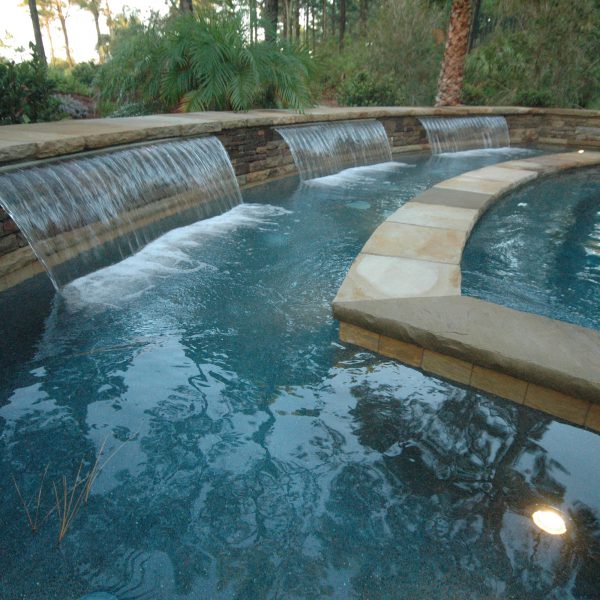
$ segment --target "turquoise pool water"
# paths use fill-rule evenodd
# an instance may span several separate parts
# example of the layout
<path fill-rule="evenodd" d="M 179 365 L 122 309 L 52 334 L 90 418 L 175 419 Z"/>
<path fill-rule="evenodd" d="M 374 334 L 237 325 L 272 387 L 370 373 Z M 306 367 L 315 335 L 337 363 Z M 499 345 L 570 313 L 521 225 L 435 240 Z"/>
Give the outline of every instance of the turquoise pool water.
<path fill-rule="evenodd" d="M 338 342 L 330 304 L 352 260 L 379 222 L 415 193 L 457 173 L 505 159 L 501 152 L 481 156 L 422 158 L 344 173 L 299 187 L 294 180 L 246 192 L 245 204 L 222 216 L 168 234 L 131 259 L 75 282 L 57 297 L 42 277 L 1 296 L 0 461 L 3 501 L 0 507 L 0 598 L 69 599 L 93 592 L 110 592 L 120 599 L 433 598 L 594 598 L 600 588 L 599 466 L 600 437 L 554 420 L 545 415 L 446 382 Z M 56 544 L 58 522 L 53 513 L 35 535 L 30 532 L 11 477 L 15 477 L 26 498 L 32 498 L 47 464 L 49 481 L 73 480 L 82 457 L 91 462 L 106 439 L 105 457 L 117 450 L 101 473 L 59 548 Z M 567 538 L 553 539 L 538 533 L 529 517 L 537 504 L 552 504 L 571 516 Z M 51 487 L 46 483 L 41 498 L 42 515 L 53 507 Z"/>
<path fill-rule="evenodd" d="M 463 276 L 463 293 L 509 306 L 518 310 L 532 312 L 586 327 L 600 329 L 600 170 L 596 168 L 567 173 L 541 180 L 511 194 L 493 205 L 476 226 L 466 246 L 462 264 Z"/>

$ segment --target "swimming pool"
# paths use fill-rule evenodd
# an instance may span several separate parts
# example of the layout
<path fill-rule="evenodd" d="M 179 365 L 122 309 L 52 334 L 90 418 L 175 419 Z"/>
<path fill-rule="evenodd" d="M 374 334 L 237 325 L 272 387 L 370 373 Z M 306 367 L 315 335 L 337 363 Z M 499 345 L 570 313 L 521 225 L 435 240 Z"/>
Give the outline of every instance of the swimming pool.
<path fill-rule="evenodd" d="M 478 223 L 468 241 L 463 258 L 463 289 L 464 293 L 517 309 L 532 312 L 585 327 L 600 329 L 600 171 L 596 168 L 550 177 L 512 193 L 495 204 Z"/>
<path fill-rule="evenodd" d="M 0 597 L 76 598 L 94 590 L 110 591 L 120 599 L 261 598 L 594 597 L 598 589 L 600 488 L 596 484 L 600 438 L 541 414 L 441 380 L 338 342 L 330 304 L 351 262 L 378 223 L 416 193 L 455 174 L 514 156 L 495 151 L 482 155 L 404 159 L 407 165 L 389 164 L 349 171 L 303 185 L 288 181 L 246 191 L 244 204 L 221 216 L 171 232 L 126 261 L 73 282 L 57 297 L 42 278 L 0 296 L 5 319 L 0 343 L 3 356 L 0 389 L 0 477 L 4 481 Z M 29 497 L 35 494 L 40 476 L 48 463 L 48 480 L 73 479 L 82 456 L 91 461 L 106 439 L 106 457 L 119 448 L 96 480 L 88 505 L 82 508 L 60 547 L 56 548 L 56 514 L 34 536 L 28 529 L 10 474 Z M 530 521 L 530 511 L 539 504 L 552 504 L 572 517 L 568 538 L 543 537 Z M 52 508 L 52 490 L 46 486 L 41 505 Z"/>

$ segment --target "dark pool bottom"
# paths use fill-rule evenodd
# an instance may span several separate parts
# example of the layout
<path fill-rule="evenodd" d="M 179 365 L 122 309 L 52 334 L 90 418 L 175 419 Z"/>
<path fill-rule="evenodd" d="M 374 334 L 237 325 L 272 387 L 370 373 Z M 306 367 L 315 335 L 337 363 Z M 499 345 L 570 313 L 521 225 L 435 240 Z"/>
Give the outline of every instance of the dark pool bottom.
<path fill-rule="evenodd" d="M 59 297 L 43 301 L 43 279 L 0 296 L 4 318 L 0 340 L 3 368 L 0 383 L 0 480 L 4 484 L 0 516 L 0 598 L 70 599 L 98 590 L 126 599 L 399 598 L 594 598 L 600 591 L 600 487 L 597 482 L 600 436 L 554 421 L 545 415 L 451 384 L 337 342 L 337 330 L 329 305 L 355 255 L 380 221 L 415 193 L 457 173 L 505 158 L 494 154 L 484 157 L 428 159 L 408 167 L 392 166 L 356 171 L 300 188 L 271 186 L 246 193 L 247 204 L 221 217 L 169 234 L 132 259 L 74 283 Z M 57 549 L 57 516 L 52 513 L 36 535 L 31 534 L 10 476 L 14 476 L 27 498 L 35 495 L 41 472 L 49 463 L 47 481 L 73 480 L 82 456 L 91 461 L 106 439 L 105 457 L 120 447 L 97 479 L 87 506 L 83 506 Z M 571 517 L 569 534 L 559 539 L 539 533 L 529 514 L 539 504 L 553 504 Z M 54 506 L 48 483 L 41 496 L 42 515 Z"/>

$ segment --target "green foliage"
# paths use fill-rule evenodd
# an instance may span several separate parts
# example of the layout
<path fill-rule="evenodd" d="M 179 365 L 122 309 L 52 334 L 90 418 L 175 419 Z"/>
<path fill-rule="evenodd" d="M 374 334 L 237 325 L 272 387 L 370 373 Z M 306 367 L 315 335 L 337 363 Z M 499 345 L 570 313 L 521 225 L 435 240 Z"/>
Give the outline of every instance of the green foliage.
<path fill-rule="evenodd" d="M 91 62 L 78 63 L 72 68 L 65 63 L 52 65 L 48 66 L 48 75 L 50 79 L 54 84 L 56 92 L 63 94 L 80 94 L 86 96 L 93 96 L 95 92 L 94 81 L 98 71 L 99 66 Z"/>
<path fill-rule="evenodd" d="M 147 26 L 134 21 L 117 33 L 110 47 L 111 57 L 101 69 L 99 83 L 103 101 L 118 105 L 131 104 L 144 107 L 149 111 L 245 110 L 259 106 L 275 106 L 301 109 L 311 104 L 309 81 L 313 66 L 310 54 L 304 49 L 284 42 L 274 43 L 262 42 L 250 44 L 244 35 L 244 26 L 241 17 L 208 11 L 196 16 L 186 15 L 163 20 L 155 18 Z"/>
<path fill-rule="evenodd" d="M 51 96 L 55 90 L 54 84 L 48 77 L 47 69 L 40 59 L 38 55 L 34 52 L 31 60 L 22 62 L 17 64 L 11 61 L 0 62 L 0 109 L 0 124 L 21 123 L 54 120 L 59 117 L 58 102 Z"/>
<path fill-rule="evenodd" d="M 537 0 L 525 3 L 508 0 L 502 3 L 486 3 L 488 18 L 494 26 L 488 34 L 468 57 L 465 76 L 466 84 L 465 102 L 487 104 L 515 104 L 535 106 L 587 107 L 600 93 L 600 4 L 594 0 Z"/>
<path fill-rule="evenodd" d="M 321 80 L 325 95 L 336 95 L 340 103 L 357 105 L 366 102 L 373 105 L 387 105 L 391 104 L 420 105 L 432 104 L 434 99 L 443 49 L 443 44 L 436 40 L 435 31 L 445 28 L 444 11 L 437 4 L 422 0 L 384 0 L 369 22 L 366 39 L 356 36 L 348 37 L 342 54 L 325 45 L 318 54 L 324 64 Z"/>
<path fill-rule="evenodd" d="M 338 91 L 338 101 L 341 105 L 352 106 L 386 106 L 395 105 L 396 97 L 392 79 L 376 81 L 369 73 L 363 71 L 359 71 L 341 85 Z"/>

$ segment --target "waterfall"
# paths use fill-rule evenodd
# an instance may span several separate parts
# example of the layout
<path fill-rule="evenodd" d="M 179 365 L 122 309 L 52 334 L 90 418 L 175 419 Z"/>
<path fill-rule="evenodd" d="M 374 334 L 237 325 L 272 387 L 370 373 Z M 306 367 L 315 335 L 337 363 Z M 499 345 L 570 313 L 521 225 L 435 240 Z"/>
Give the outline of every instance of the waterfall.
<path fill-rule="evenodd" d="M 386 132 L 380 122 L 373 119 L 323 123 L 275 128 L 289 146 L 296 166 L 302 179 L 306 180 L 333 174 L 347 168 L 392 161 L 391 150 Z"/>
<path fill-rule="evenodd" d="M 222 213 L 241 202 L 241 195 L 234 171 L 226 151 L 220 141 L 212 136 L 194 139 L 171 141 L 119 150 L 93 156 L 68 159 L 0 174 L 0 203 L 11 216 L 46 269 L 56 289 L 81 276 L 130 256 L 147 244 L 171 229 Z"/>
<path fill-rule="evenodd" d="M 434 154 L 462 151 L 470 149 L 510 147 L 510 140 L 508 128 L 505 118 L 500 116 L 476 116 L 474 117 L 446 118 L 436 117 L 423 117 L 419 119 L 426 131 L 430 146 Z"/>

